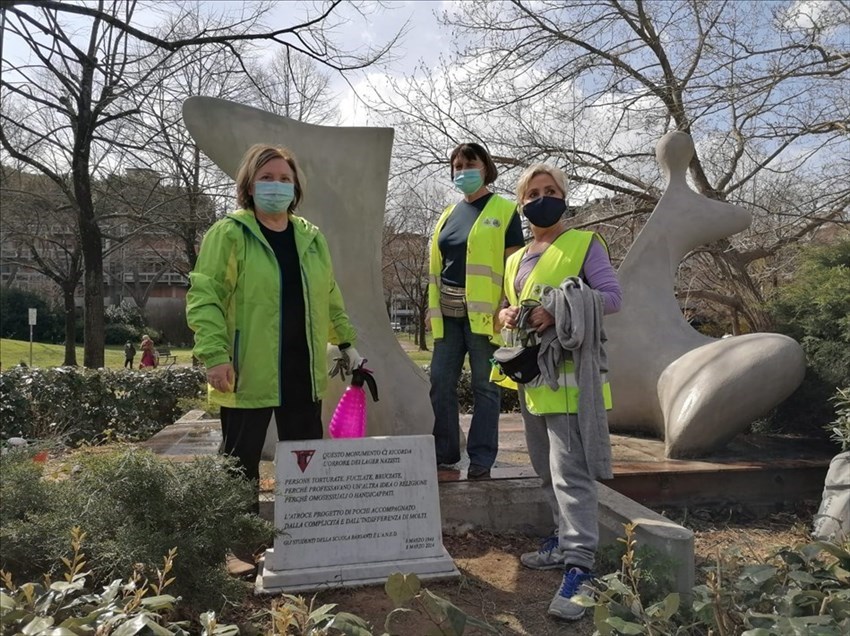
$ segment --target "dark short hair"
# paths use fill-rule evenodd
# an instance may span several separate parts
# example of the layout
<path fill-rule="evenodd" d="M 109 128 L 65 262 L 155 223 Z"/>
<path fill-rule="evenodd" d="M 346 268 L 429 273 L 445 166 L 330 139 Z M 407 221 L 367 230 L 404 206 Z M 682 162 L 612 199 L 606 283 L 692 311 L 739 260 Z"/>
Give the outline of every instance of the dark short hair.
<path fill-rule="evenodd" d="M 460 155 L 469 160 L 473 160 L 477 159 L 483 162 L 485 167 L 484 178 L 484 184 L 488 185 L 494 182 L 498 175 L 498 171 L 494 162 L 488 151 L 484 147 L 477 143 L 472 142 L 459 144 L 451 153 L 450 157 L 451 177 L 453 180 L 455 175 L 454 166 L 454 160 Z"/>

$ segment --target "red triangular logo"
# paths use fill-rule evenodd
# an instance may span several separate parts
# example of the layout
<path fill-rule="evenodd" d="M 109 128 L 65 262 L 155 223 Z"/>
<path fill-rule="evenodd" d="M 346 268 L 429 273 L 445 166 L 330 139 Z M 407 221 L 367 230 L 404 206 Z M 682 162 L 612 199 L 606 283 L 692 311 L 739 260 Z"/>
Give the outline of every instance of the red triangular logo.
<path fill-rule="evenodd" d="M 315 453 L 315 450 L 300 450 L 298 451 L 291 451 L 295 456 L 296 454 L 297 463 L 302 473 L 305 471 Z"/>

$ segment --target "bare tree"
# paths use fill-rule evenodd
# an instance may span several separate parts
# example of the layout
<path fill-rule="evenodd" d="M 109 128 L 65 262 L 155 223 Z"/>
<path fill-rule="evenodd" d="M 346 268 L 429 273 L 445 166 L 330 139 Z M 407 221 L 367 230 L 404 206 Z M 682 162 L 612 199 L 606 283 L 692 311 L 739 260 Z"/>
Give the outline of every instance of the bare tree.
<path fill-rule="evenodd" d="M 181 50 L 178 55 L 181 61 L 176 71 L 163 67 L 148 80 L 153 87 L 141 107 L 141 123 L 132 130 L 143 150 L 136 156 L 138 161 L 169 177 L 167 185 L 182 189 L 184 197 L 173 200 L 170 205 L 139 211 L 139 226 L 170 232 L 181 242 L 186 256 L 185 265 L 178 263 L 177 270 L 186 274 L 194 268 L 201 236 L 216 218 L 216 211 L 229 208 L 233 195 L 232 180 L 200 152 L 182 122 L 182 102 L 190 96 L 201 95 L 241 101 L 296 119 L 316 123 L 331 123 L 336 111 L 329 88 L 330 76 L 310 57 L 284 49 L 278 51 L 271 62 L 264 65 L 241 42 L 232 45 L 239 52 L 238 56 L 208 45 Z M 185 19 L 179 27 L 182 32 L 208 30 L 209 17 L 193 16 L 198 22 L 189 24 Z M 244 74 L 244 65 L 251 69 L 251 75 Z"/>
<path fill-rule="evenodd" d="M 385 289 L 404 298 L 413 309 L 416 328 L 416 341 L 420 350 L 426 351 L 425 322 L 428 305 L 429 244 L 434 227 L 447 199 L 447 193 L 433 184 L 418 188 L 410 188 L 402 179 L 396 179 L 391 182 L 388 211 L 384 229 L 382 249 L 382 265 Z"/>
<path fill-rule="evenodd" d="M 0 197 L 3 201 L 3 213 L 0 217 L 0 241 L 4 245 L 3 265 L 27 269 L 43 275 L 55 283 L 61 291 L 64 315 L 65 337 L 64 366 L 77 365 L 75 344 L 76 326 L 75 294 L 83 275 L 82 252 L 76 225 L 73 221 L 73 212 L 62 193 L 53 182 L 42 175 L 28 173 L 3 165 L 0 169 Z"/>
<path fill-rule="evenodd" d="M 322 70 L 314 60 L 288 49 L 282 49 L 277 52 L 271 62 L 265 65 L 259 64 L 253 74 L 256 84 L 257 106 L 267 111 L 304 122 L 328 125 L 334 124 L 338 118 L 336 103 L 337 96 L 332 93 L 330 87 L 330 74 Z"/>
<path fill-rule="evenodd" d="M 126 169 L 125 174 L 113 174 L 95 183 L 98 199 L 97 206 L 105 240 L 105 275 L 113 288 L 123 295 L 129 295 L 142 313 L 155 286 L 165 277 L 172 283 L 175 274 L 185 283 L 194 264 L 188 261 L 195 253 L 195 243 L 191 247 L 191 253 L 184 248 L 187 238 L 198 238 L 199 218 L 212 219 L 214 215 L 212 200 L 202 193 L 193 199 L 187 196 L 186 190 L 177 179 L 167 178 L 151 168 Z"/>
<path fill-rule="evenodd" d="M 243 42 L 232 45 L 239 52 L 238 56 L 214 46 L 207 45 L 180 50 L 176 55 L 180 60 L 175 69 L 165 67 L 156 69 L 149 79 L 150 89 L 143 90 L 148 96 L 140 105 L 140 115 L 129 133 L 137 140 L 141 150 L 135 153 L 134 163 L 153 169 L 159 176 L 155 186 L 169 203 L 137 209 L 133 232 L 168 233 L 182 245 L 184 258 L 176 261 L 171 253 L 163 255 L 163 261 L 173 270 L 188 275 L 195 265 L 201 236 L 215 220 L 218 210 L 227 209 L 232 198 L 232 180 L 200 151 L 182 121 L 182 103 L 189 96 L 201 95 L 241 101 L 256 90 L 254 82 L 243 70 L 245 62 L 252 59 Z M 210 28 L 208 16 L 188 16 L 180 26 L 181 32 L 193 31 L 200 32 Z"/>
<path fill-rule="evenodd" d="M 409 174 L 433 172 L 450 146 L 466 139 L 484 140 L 505 168 L 520 168 L 538 160 L 554 162 L 569 172 L 577 198 L 621 197 L 630 202 L 630 211 L 641 214 L 656 203 L 663 187 L 653 157 L 654 142 L 671 128 L 693 136 L 697 149 L 688 174 L 695 188 L 707 196 L 741 204 L 755 211 L 757 218 L 748 235 L 713 245 L 702 253 L 703 265 L 721 274 L 713 280 L 703 276 L 690 292 L 741 314 L 750 330 L 770 327 L 763 310 L 765 274 L 781 266 L 781 252 L 825 223 L 847 223 L 850 198 L 846 161 L 850 120 L 850 6 L 845 2 L 654 2 L 618 0 L 513 0 L 509 2 L 463 2 L 442 16 L 462 44 L 438 69 L 376 88 L 375 104 L 397 128 L 398 159 Z M 788 189 L 789 180 L 804 183 L 813 190 Z"/>
<path fill-rule="evenodd" d="M 88 367 L 101 367 L 104 359 L 103 232 L 95 209 L 93 182 L 114 148 L 141 150 L 136 143 L 124 141 L 125 124 L 138 116 L 147 94 L 142 88 L 159 69 L 180 67 L 177 51 L 198 46 L 218 47 L 241 59 L 237 43 L 250 41 L 270 43 L 292 49 L 337 71 L 366 67 L 382 57 L 395 41 L 377 50 L 347 52 L 334 44 L 327 30 L 339 12 L 340 2 L 329 2 L 313 17 L 280 29 L 265 29 L 262 21 L 271 5 L 246 5 L 238 16 L 220 14 L 218 23 L 185 37 L 176 27 L 195 11 L 206 10 L 202 5 L 147 3 L 129 0 L 79 4 L 49 0 L 9 0 L 0 5 L 0 50 L 2 54 L 0 144 L 5 154 L 48 176 L 62 191 L 76 215 L 84 261 L 85 333 L 84 365 Z M 12 117 L 7 107 L 15 100 L 28 113 L 52 112 L 59 126 L 43 128 L 35 119 Z M 139 12 L 171 14 L 167 28 L 153 30 L 141 24 Z M 30 60 L 15 61 L 3 48 L 10 38 L 25 48 Z M 25 147 L 15 143 L 20 129 L 33 139 Z M 149 64 L 152 46 L 157 63 Z"/>

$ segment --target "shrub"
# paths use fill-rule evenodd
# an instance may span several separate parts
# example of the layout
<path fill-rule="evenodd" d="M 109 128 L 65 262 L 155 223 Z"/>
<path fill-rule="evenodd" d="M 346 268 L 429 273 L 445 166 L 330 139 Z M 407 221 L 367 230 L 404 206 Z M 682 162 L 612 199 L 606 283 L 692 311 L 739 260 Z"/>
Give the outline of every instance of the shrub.
<path fill-rule="evenodd" d="M 188 621 L 174 622 L 170 620 L 175 606 L 180 601 L 165 590 L 174 583 L 172 572 L 176 551 L 170 551 L 164 558 L 163 568 L 156 572 L 156 580 L 151 581 L 134 570 L 129 580 L 115 579 L 98 591 L 93 590 L 89 584 L 90 572 L 83 571 L 86 564 L 86 555 L 81 551 L 85 533 L 75 526 L 71 531 L 73 552 L 70 558 L 62 558 L 66 568 L 63 581 L 38 583 L 28 582 L 17 585 L 11 572 L 0 570 L 0 593 L 2 600 L 0 607 L 0 621 L 4 634 L 8 630 L 32 636 L 51 636 L 57 634 L 134 634 L 139 633 L 187 635 Z M 214 612 L 204 612 L 198 619 L 205 636 L 234 636 L 240 632 L 237 627 L 218 623 Z"/>
<path fill-rule="evenodd" d="M 368 623 L 355 615 L 345 612 L 334 613 L 335 604 L 328 604 L 314 607 L 315 598 L 307 603 L 303 597 L 285 594 L 273 602 L 271 613 L 273 626 L 271 633 L 298 636 L 322 636 L 339 633 L 355 636 L 390 636 L 393 619 L 402 613 L 416 612 L 432 625 L 427 634 L 463 636 L 468 628 L 474 629 L 476 633 L 499 634 L 497 630 L 487 623 L 467 614 L 448 601 L 422 587 L 419 578 L 412 574 L 392 573 L 383 588 L 395 607 L 386 617 L 383 631 L 374 632 Z"/>
<path fill-rule="evenodd" d="M 461 413 L 472 413 L 474 401 L 471 386 L 471 372 L 465 369 L 461 373 L 458 385 L 458 397 L 459 409 Z M 504 413 L 513 412 L 517 412 L 520 410 L 517 391 L 502 388 L 501 393 L 501 406 L 500 411 Z M 423 365 L 422 368 L 426 374 L 430 377 L 430 365 Z"/>
<path fill-rule="evenodd" d="M 850 385 L 850 239 L 833 245 L 807 248 L 800 253 L 800 264 L 793 281 L 779 290 L 771 302 L 770 309 L 778 331 L 798 340 L 806 352 L 808 363 L 807 375 L 802 386 L 770 417 L 769 426 L 774 430 L 819 434 L 835 414 L 828 400 L 838 387 Z"/>
<path fill-rule="evenodd" d="M 64 316 L 61 310 L 57 311 L 51 302 L 35 293 L 12 288 L 13 289 L 0 289 L 0 337 L 18 340 L 29 341 L 28 308 L 35 308 L 37 312 L 37 324 L 34 329 L 34 336 L 39 341 L 56 343 L 64 341 Z"/>
<path fill-rule="evenodd" d="M 182 636 L 188 635 L 189 621 L 172 622 L 175 607 L 182 599 L 171 594 L 175 580 L 172 574 L 177 552 L 173 550 L 166 555 L 162 569 L 157 569 L 154 581 L 134 571 L 129 581 L 113 580 L 99 592 L 91 589 L 89 572 L 85 572 L 86 556 L 81 550 L 85 534 L 77 526 L 71 530 L 73 551 L 70 558 L 63 558 L 66 568 L 64 581 L 16 584 L 11 572 L 0 571 L 0 623 L 5 634 L 8 629 L 32 636 L 52 636 L 56 634 L 120 634 L 126 636 L 137 633 Z M 462 636 L 470 626 L 479 633 L 499 633 L 492 626 L 467 614 L 449 602 L 421 587 L 417 576 L 395 573 L 388 578 L 384 590 L 396 606 L 384 622 L 388 631 L 393 618 L 402 612 L 419 612 L 433 626 L 428 633 Z M 303 597 L 284 594 L 272 601 L 270 634 L 285 634 L 291 636 L 324 636 L 337 633 L 355 636 L 373 636 L 372 628 L 366 621 L 351 613 L 334 611 L 334 603 L 315 607 L 315 596 L 308 604 Z M 239 633 L 238 627 L 219 622 L 215 612 L 207 611 L 198 617 L 203 636 L 234 636 Z M 253 634 L 255 625 L 248 631 Z"/>
<path fill-rule="evenodd" d="M 142 330 L 145 326 L 145 320 L 143 315 L 137 306 L 124 302 L 120 304 L 107 306 L 104 311 L 105 324 L 121 324 L 136 328 L 138 330 Z"/>
<path fill-rule="evenodd" d="M 147 334 L 156 342 L 162 341 L 161 332 L 147 325 L 143 314 L 137 306 L 124 302 L 118 305 L 111 305 L 105 308 L 104 314 L 105 320 L 104 335 L 105 343 L 113 345 L 122 344 L 129 340 L 138 346 L 143 334 Z"/>
<path fill-rule="evenodd" d="M 5 454 L 0 465 L 0 542 L 3 546 L 0 565 L 24 580 L 37 580 L 45 571 L 57 576 L 57 564 L 66 551 L 68 533 L 77 525 L 86 532 L 87 558 L 92 585 L 106 585 L 125 572 L 135 572 L 145 578 L 154 578 L 162 557 L 176 547 L 173 574 L 176 579 L 171 592 L 182 597 L 190 610 L 220 608 L 227 601 L 240 601 L 244 596 L 245 586 L 227 575 L 223 566 L 226 553 L 236 546 L 269 543 L 275 534 L 272 525 L 249 512 L 255 492 L 251 484 L 233 475 L 230 461 L 222 457 L 204 457 L 185 462 L 169 462 L 144 451 L 125 449 L 106 453 L 80 452 L 70 456 L 75 465 L 65 465 L 60 471 L 61 479 L 45 479 L 27 452 L 19 450 Z"/>
<path fill-rule="evenodd" d="M 604 635 L 623 634 L 720 635 L 773 636 L 788 634 L 838 635 L 847 633 L 850 619 L 850 544 L 843 545 L 827 542 L 817 542 L 781 550 L 766 563 L 748 563 L 735 555 L 727 554 L 725 559 L 708 569 L 706 584 L 695 586 L 691 605 L 682 605 L 679 594 L 671 593 L 655 603 L 641 596 L 640 584 L 643 573 L 635 554 L 634 526 L 628 523 L 624 539 L 625 550 L 620 571 L 600 578 L 597 598 L 580 597 L 575 600 L 586 607 L 594 607 L 593 618 L 597 633 Z"/>
<path fill-rule="evenodd" d="M 836 413 L 837 417 L 835 421 L 826 427 L 830 434 L 831 438 L 840 445 L 842 451 L 846 451 L 850 450 L 850 386 L 843 389 L 838 389 L 832 400 L 836 405 Z"/>
<path fill-rule="evenodd" d="M 61 436 L 73 444 L 83 442 L 96 443 L 107 437 L 128 440 L 146 439 L 181 416 L 178 403 L 181 398 L 195 398 L 201 395 L 205 385 L 205 375 L 199 368 L 172 368 L 149 371 L 95 370 L 62 367 L 45 369 L 16 367 L 0 373 L 0 435 L 4 438 L 18 435 L 28 439 Z"/>
<path fill-rule="evenodd" d="M 105 343 L 110 345 L 123 344 L 128 341 L 138 344 L 141 339 L 141 334 L 137 328 L 131 325 L 122 323 L 116 324 L 107 324 L 104 328 L 104 339 Z"/>
<path fill-rule="evenodd" d="M 675 581 L 673 574 L 677 565 L 676 560 L 649 546 L 643 545 L 632 545 L 633 554 L 627 555 L 627 542 L 621 539 L 614 543 L 601 547 L 597 555 L 597 567 L 599 571 L 612 572 L 618 570 L 622 565 L 625 557 L 631 559 L 630 565 L 639 571 L 640 575 L 636 581 L 638 594 L 646 603 L 655 603 L 662 600 L 669 590 L 673 588 Z"/>

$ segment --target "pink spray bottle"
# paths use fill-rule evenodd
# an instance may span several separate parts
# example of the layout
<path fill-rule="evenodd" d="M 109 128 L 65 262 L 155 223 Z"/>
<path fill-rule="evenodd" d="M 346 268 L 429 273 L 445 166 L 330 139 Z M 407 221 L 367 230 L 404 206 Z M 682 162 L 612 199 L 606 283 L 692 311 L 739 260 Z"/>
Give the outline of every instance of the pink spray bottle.
<path fill-rule="evenodd" d="M 345 438 L 360 438 L 365 436 L 366 428 L 366 392 L 363 385 L 368 385 L 374 401 L 378 402 L 377 386 L 371 371 L 361 366 L 352 372 L 352 381 L 343 394 L 333 414 L 328 428 L 329 436 L 334 439 Z"/>

